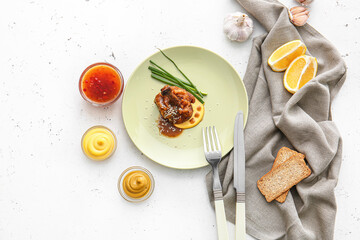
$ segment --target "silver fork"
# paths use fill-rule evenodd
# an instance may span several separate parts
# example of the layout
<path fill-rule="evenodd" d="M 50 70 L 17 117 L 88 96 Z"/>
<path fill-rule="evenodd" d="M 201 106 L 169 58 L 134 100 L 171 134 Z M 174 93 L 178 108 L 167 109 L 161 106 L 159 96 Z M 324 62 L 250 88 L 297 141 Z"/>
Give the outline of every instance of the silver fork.
<path fill-rule="evenodd" d="M 218 237 L 219 240 L 229 240 L 228 233 L 223 198 L 222 189 L 219 176 L 218 167 L 220 161 L 222 156 L 220 143 L 217 132 L 215 126 L 203 128 L 203 138 L 205 158 L 212 167 L 213 173 L 213 190 L 215 207 L 217 227 Z"/>

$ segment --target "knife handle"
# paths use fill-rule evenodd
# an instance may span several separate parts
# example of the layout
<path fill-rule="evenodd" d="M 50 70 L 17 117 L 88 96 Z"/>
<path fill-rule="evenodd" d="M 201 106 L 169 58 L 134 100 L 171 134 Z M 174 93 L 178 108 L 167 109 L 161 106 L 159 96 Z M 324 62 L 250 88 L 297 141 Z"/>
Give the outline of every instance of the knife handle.
<path fill-rule="evenodd" d="M 236 240 L 245 240 L 246 238 L 246 232 L 245 213 L 245 203 L 243 202 L 237 202 L 236 205 Z"/>
<path fill-rule="evenodd" d="M 224 205 L 223 199 L 220 200 L 215 200 L 215 207 L 216 219 L 218 236 L 218 240 L 229 240 L 228 232 L 227 228 L 227 224 Z"/>

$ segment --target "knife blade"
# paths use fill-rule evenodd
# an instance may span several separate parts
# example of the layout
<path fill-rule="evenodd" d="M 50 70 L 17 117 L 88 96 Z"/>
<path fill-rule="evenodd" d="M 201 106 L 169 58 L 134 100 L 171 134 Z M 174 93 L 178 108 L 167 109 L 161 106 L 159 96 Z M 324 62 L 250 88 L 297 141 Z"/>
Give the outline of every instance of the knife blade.
<path fill-rule="evenodd" d="M 234 187 L 236 191 L 236 221 L 235 225 L 236 233 L 236 240 L 245 240 L 246 236 L 246 229 L 245 216 L 246 218 L 245 209 L 245 150 L 244 143 L 243 120 L 243 115 L 242 111 L 239 111 L 236 116 L 235 122 L 234 137 Z"/>
<path fill-rule="evenodd" d="M 237 193 L 244 193 L 245 195 L 245 153 L 244 144 L 243 123 L 243 115 L 242 111 L 239 111 L 236 116 L 235 122 L 234 139 L 234 189 L 235 187 Z"/>

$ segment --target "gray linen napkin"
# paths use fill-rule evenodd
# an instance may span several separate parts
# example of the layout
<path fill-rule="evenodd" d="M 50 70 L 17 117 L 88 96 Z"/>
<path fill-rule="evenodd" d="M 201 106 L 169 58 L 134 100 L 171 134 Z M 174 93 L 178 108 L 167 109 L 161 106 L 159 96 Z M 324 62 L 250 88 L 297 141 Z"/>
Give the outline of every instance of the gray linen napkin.
<path fill-rule="evenodd" d="M 289 22 L 287 8 L 275 0 L 237 0 L 245 9 L 260 22 L 268 33 L 262 36 L 254 38 L 253 45 L 244 80 L 249 99 L 249 114 L 245 132 L 246 166 L 246 215 L 247 233 L 259 239 L 333 239 L 336 205 L 334 191 L 337 182 L 342 156 L 342 139 L 335 125 L 331 120 L 331 102 L 343 84 L 346 74 L 346 65 L 333 45 L 308 24 L 302 27 L 295 27 Z M 271 169 L 278 150 L 284 145 L 305 154 L 312 172 L 310 176 L 292 188 L 285 202 L 281 204 L 275 201 L 268 203 L 258 189 L 256 183 L 259 179 Z M 285 43 L 300 38 L 306 45 L 308 50 L 306 54 L 314 56 L 318 59 L 318 72 L 316 78 L 308 83 L 294 95 L 287 92 L 283 85 L 283 73 L 273 72 L 267 64 L 267 59 L 276 48 Z M 227 219 L 234 223 L 235 217 L 235 192 L 233 188 L 233 154 L 232 152 L 220 163 L 220 172 L 223 188 Z M 210 200 L 213 204 L 211 172 L 206 177 Z"/>

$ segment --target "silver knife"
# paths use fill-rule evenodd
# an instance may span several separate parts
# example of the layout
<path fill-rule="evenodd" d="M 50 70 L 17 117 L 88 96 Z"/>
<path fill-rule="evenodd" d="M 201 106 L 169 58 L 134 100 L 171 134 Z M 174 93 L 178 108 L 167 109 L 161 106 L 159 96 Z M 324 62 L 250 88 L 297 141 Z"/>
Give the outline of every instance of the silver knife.
<path fill-rule="evenodd" d="M 245 240 L 246 235 L 245 212 L 245 148 L 244 148 L 243 115 L 242 111 L 239 111 L 236 116 L 235 122 L 234 139 L 234 187 L 236 191 L 236 240 Z"/>

